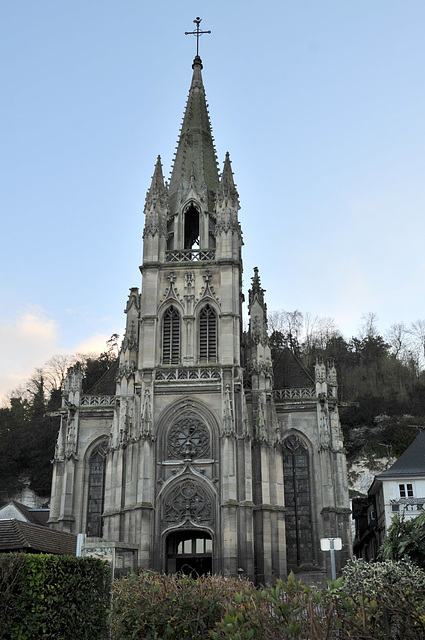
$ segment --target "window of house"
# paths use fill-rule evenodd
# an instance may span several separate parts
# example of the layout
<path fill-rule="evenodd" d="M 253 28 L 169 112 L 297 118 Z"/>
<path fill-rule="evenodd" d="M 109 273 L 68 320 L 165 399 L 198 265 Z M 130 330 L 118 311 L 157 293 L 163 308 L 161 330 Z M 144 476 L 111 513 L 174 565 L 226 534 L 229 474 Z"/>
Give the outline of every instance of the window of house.
<path fill-rule="evenodd" d="M 217 361 L 217 316 L 215 310 L 208 304 L 200 311 L 199 322 L 199 359 L 206 361 Z"/>
<path fill-rule="evenodd" d="M 162 360 L 163 364 L 177 364 L 180 359 L 180 317 L 178 311 L 171 305 L 164 314 L 163 321 L 163 340 L 162 349 L 163 347 Z"/>
<path fill-rule="evenodd" d="M 102 537 L 103 520 L 102 516 L 104 501 L 104 488 L 105 466 L 107 451 L 107 441 L 103 441 L 99 446 L 95 448 L 90 457 L 89 462 L 89 490 L 88 499 L 87 522 L 86 534 L 90 537 Z"/>
<path fill-rule="evenodd" d="M 414 496 L 413 488 L 413 484 L 409 483 L 405 484 L 399 484 L 399 494 L 401 498 L 412 497 Z"/>

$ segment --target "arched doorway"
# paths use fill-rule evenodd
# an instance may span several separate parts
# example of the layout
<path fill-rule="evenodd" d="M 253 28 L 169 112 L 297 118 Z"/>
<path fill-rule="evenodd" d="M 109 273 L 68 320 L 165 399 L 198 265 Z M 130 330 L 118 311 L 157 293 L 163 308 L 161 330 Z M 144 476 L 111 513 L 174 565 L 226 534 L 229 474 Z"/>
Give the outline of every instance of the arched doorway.
<path fill-rule="evenodd" d="M 166 569 L 167 573 L 181 572 L 187 575 L 197 576 L 212 573 L 212 540 L 211 535 L 207 532 L 195 529 L 196 530 L 182 530 L 171 533 L 167 536 L 166 543 L 167 564 Z"/>

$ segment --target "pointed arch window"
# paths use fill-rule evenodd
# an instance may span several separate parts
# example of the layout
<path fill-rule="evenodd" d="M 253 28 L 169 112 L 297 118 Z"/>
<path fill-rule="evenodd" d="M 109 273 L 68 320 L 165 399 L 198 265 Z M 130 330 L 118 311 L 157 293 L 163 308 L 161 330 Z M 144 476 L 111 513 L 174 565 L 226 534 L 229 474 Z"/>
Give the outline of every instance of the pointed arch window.
<path fill-rule="evenodd" d="M 162 361 L 163 364 L 177 364 L 180 360 L 180 315 L 176 308 L 171 306 L 164 312 L 163 323 Z"/>
<path fill-rule="evenodd" d="M 307 449 L 303 442 L 295 435 L 291 435 L 283 441 L 284 489 L 286 513 L 286 540 L 288 569 L 313 563 L 313 549 L 311 515 L 311 502 L 309 468 L 309 458 Z"/>
<path fill-rule="evenodd" d="M 199 317 L 199 359 L 202 361 L 217 361 L 217 315 L 214 309 L 208 304 L 201 310 Z"/>
<path fill-rule="evenodd" d="M 89 537 L 102 537 L 103 521 L 102 515 L 104 506 L 104 485 L 107 448 L 108 442 L 105 440 L 96 447 L 92 453 L 89 460 L 89 479 L 88 496 L 87 523 L 86 532 Z"/>

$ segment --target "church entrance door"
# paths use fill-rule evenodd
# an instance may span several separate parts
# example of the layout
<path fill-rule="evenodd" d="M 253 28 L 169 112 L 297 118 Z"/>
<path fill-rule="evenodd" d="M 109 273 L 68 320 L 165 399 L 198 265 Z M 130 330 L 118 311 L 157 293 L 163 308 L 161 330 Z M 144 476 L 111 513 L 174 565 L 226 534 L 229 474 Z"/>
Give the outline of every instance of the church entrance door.
<path fill-rule="evenodd" d="M 167 565 L 166 569 L 167 573 L 173 573 L 178 572 L 195 577 L 209 573 L 212 573 L 212 539 L 209 533 L 197 530 L 185 530 L 174 533 L 168 535 L 166 542 L 167 554 Z"/>

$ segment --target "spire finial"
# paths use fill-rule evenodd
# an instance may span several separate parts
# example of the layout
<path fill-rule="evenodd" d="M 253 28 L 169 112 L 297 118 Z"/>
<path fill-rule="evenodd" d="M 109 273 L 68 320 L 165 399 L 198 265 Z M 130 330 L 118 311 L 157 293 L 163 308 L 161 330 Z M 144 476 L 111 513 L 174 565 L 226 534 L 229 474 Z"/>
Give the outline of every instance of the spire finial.
<path fill-rule="evenodd" d="M 201 35 L 206 34 L 211 34 L 211 30 L 203 31 L 200 28 L 200 24 L 202 20 L 200 17 L 196 17 L 193 21 L 196 25 L 196 29 L 194 31 L 190 32 L 185 32 L 185 35 L 193 35 L 196 37 L 197 41 L 196 54 L 196 58 L 199 58 L 199 39 Z"/>

